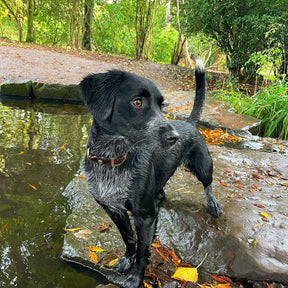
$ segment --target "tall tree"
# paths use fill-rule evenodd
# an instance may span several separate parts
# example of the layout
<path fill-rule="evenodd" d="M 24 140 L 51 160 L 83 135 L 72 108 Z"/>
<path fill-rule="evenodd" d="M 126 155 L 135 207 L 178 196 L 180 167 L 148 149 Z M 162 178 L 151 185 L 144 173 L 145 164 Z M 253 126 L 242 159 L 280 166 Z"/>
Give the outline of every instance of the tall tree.
<path fill-rule="evenodd" d="M 25 6 L 22 0 L 3 0 L 2 1 L 7 8 L 14 19 L 16 21 L 19 34 L 19 41 L 22 42 L 23 40 L 23 26 L 25 14 Z"/>
<path fill-rule="evenodd" d="M 27 31 L 26 42 L 35 42 L 35 37 L 34 22 L 34 18 L 37 14 L 35 8 L 36 10 L 35 4 L 35 0 L 28 0 L 27 3 Z"/>
<path fill-rule="evenodd" d="M 91 50 L 91 30 L 93 14 L 94 4 L 94 0 L 85 0 L 84 5 L 84 32 L 82 42 L 82 47 L 87 50 Z"/>

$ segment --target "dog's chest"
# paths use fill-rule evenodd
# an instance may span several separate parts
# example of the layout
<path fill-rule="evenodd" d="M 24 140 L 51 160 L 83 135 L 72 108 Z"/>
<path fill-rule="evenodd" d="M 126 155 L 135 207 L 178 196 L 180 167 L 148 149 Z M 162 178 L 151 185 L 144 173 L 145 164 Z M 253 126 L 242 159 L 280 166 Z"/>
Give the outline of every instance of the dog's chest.
<path fill-rule="evenodd" d="M 97 163 L 90 163 L 89 167 L 86 167 L 86 174 L 88 182 L 88 187 L 90 192 L 99 203 L 110 208 L 113 210 L 119 210 L 125 209 L 125 203 L 128 198 L 128 193 L 130 185 L 132 178 L 132 174 L 129 170 L 125 169 L 120 169 L 117 167 L 113 168 L 106 165 L 101 165 Z"/>

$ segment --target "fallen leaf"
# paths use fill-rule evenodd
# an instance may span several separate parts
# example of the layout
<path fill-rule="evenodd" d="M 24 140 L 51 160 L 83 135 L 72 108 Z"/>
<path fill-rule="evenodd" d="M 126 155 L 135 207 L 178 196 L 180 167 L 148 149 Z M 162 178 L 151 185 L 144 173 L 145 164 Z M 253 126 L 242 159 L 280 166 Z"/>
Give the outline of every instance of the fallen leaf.
<path fill-rule="evenodd" d="M 24 164 L 31 166 L 32 166 L 32 163 L 28 162 L 27 162 Z"/>
<path fill-rule="evenodd" d="M 105 221 L 105 222 L 102 223 L 104 224 L 98 224 L 96 225 L 96 229 L 100 232 L 102 232 L 106 230 L 110 227 L 111 227 L 111 223 L 109 221 Z"/>
<path fill-rule="evenodd" d="M 263 217 L 269 220 L 269 215 L 266 213 L 262 212 L 258 213 Z"/>
<path fill-rule="evenodd" d="M 143 286 L 146 288 L 153 288 L 152 285 L 148 284 L 147 282 L 143 281 Z"/>
<path fill-rule="evenodd" d="M 66 228 L 65 230 L 70 232 L 79 231 L 77 230 L 81 230 L 84 228 Z"/>
<path fill-rule="evenodd" d="M 96 253 L 92 251 L 89 250 L 89 253 L 90 261 L 98 263 L 98 257 Z"/>
<path fill-rule="evenodd" d="M 37 190 L 37 189 L 34 185 L 30 184 L 29 185 L 32 189 Z"/>
<path fill-rule="evenodd" d="M 60 147 L 59 148 L 60 151 L 64 149 L 65 147 L 65 145 L 63 145 Z"/>
<path fill-rule="evenodd" d="M 242 196 L 241 195 L 236 193 L 237 194 L 235 194 L 237 198 L 242 199 Z"/>
<path fill-rule="evenodd" d="M 254 203 L 253 205 L 259 208 L 265 208 L 263 205 Z"/>
<path fill-rule="evenodd" d="M 216 275 L 211 275 L 212 278 L 216 281 L 220 283 L 231 283 L 233 282 L 229 277 Z"/>
<path fill-rule="evenodd" d="M 26 152 L 22 151 L 17 154 L 20 155 L 21 155 L 25 153 Z"/>
<path fill-rule="evenodd" d="M 85 178 L 87 177 L 83 175 L 79 175 L 78 178 L 86 179 Z"/>
<path fill-rule="evenodd" d="M 172 276 L 172 278 L 183 281 L 183 280 L 186 281 L 197 282 L 198 280 L 198 273 L 197 268 L 196 268 L 178 267 L 176 271 Z"/>
<path fill-rule="evenodd" d="M 84 248 L 90 250 L 88 251 L 99 252 L 103 252 L 108 251 L 100 247 L 96 246 L 89 246 Z"/>
<path fill-rule="evenodd" d="M 117 258 L 109 262 L 108 266 L 112 267 L 113 266 L 116 264 L 119 259 L 120 258 Z"/>
<path fill-rule="evenodd" d="M 84 229 L 80 230 L 75 233 L 74 234 L 75 237 L 78 238 L 82 239 L 87 240 L 92 232 L 90 229 Z"/>
<path fill-rule="evenodd" d="M 228 184 L 227 183 L 223 183 L 220 179 L 219 182 L 222 186 L 227 187 L 228 187 Z"/>
<path fill-rule="evenodd" d="M 256 248 L 256 246 L 258 242 L 258 240 L 256 238 L 253 244 L 253 248 Z"/>
<path fill-rule="evenodd" d="M 254 228 L 260 227 L 261 226 L 265 224 L 264 222 L 260 223 L 259 223 L 254 226 Z"/>

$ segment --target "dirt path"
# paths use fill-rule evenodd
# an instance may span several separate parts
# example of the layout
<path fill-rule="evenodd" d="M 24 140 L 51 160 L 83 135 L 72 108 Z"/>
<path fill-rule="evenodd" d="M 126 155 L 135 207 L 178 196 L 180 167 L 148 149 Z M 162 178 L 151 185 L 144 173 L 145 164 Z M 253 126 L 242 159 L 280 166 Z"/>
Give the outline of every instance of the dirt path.
<path fill-rule="evenodd" d="M 0 40 L 0 83 L 7 81 L 18 81 L 29 80 L 41 82 L 59 83 L 66 84 L 78 83 L 86 74 L 93 73 L 104 72 L 111 69 L 119 69 L 132 72 L 145 77 L 153 79 L 163 92 L 167 91 L 184 90 L 192 90 L 194 86 L 194 70 L 173 65 L 164 65 L 143 61 L 128 60 L 127 58 L 101 54 L 94 52 L 86 52 L 68 51 L 64 49 L 43 46 L 32 44 L 7 43 Z"/>

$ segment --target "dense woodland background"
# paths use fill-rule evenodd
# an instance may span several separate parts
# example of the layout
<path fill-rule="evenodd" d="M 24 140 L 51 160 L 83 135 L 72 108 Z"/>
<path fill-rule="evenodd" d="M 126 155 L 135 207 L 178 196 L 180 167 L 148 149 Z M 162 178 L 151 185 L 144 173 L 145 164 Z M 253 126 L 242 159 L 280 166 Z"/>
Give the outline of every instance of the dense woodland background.
<path fill-rule="evenodd" d="M 126 56 L 137 60 L 141 59 L 166 64 L 192 66 L 194 57 L 201 57 L 209 69 L 228 71 L 230 76 L 225 86 L 231 88 L 223 92 L 219 93 L 219 97 L 231 104 L 237 112 L 250 114 L 262 119 L 262 135 L 287 139 L 288 129 L 287 71 L 288 67 L 288 0 L 205 0 L 97 0 L 0 0 L 0 38 L 7 40 L 17 40 L 21 42 L 34 42 L 39 44 L 57 46 L 79 50 L 83 49 L 96 51 L 101 53 Z M 254 85 L 253 93 L 240 90 L 240 83 L 248 83 Z"/>

